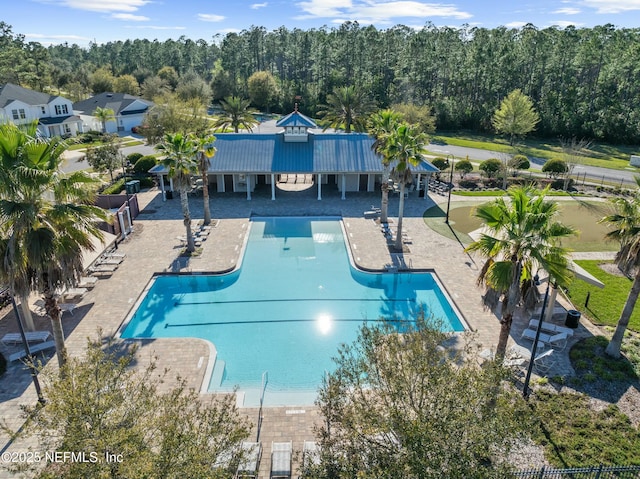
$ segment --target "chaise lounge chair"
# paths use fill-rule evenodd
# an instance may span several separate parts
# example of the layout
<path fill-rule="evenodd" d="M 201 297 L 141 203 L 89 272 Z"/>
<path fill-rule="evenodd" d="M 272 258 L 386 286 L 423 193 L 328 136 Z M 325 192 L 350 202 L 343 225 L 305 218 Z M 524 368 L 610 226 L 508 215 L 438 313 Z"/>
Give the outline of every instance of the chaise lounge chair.
<path fill-rule="evenodd" d="M 565 333 L 569 336 L 573 336 L 574 330 L 570 328 L 565 327 L 551 323 L 542 321 L 541 330 L 551 333 Z M 539 320 L 535 319 L 531 319 L 529 323 L 529 329 L 534 329 L 534 330 L 538 328 Z"/>
<path fill-rule="evenodd" d="M 235 477 L 237 479 L 246 478 L 257 479 L 259 465 L 262 452 L 262 447 L 260 442 L 241 442 L 241 448 L 243 456 L 239 464 Z"/>
<path fill-rule="evenodd" d="M 292 441 L 282 443 L 272 442 L 271 467 L 271 479 L 291 479 L 292 448 Z"/>
<path fill-rule="evenodd" d="M 557 350 L 563 350 L 567 343 L 568 335 L 565 333 L 557 333 L 553 335 L 542 333 L 540 333 L 539 337 L 539 341 L 543 344 L 547 345 Z M 533 341 L 535 340 L 536 330 L 530 329 L 525 329 L 522 334 L 522 339 L 527 339 Z"/>
<path fill-rule="evenodd" d="M 78 288 L 93 288 L 97 282 L 99 278 L 92 276 L 84 276 L 82 277 L 81 277 L 79 282 L 77 285 Z"/>
<path fill-rule="evenodd" d="M 31 353 L 32 354 L 49 349 L 56 347 L 54 341 L 46 341 L 48 342 L 43 342 L 35 345 L 29 348 Z M 9 356 L 9 362 L 16 361 L 22 359 L 27 356 L 27 352 L 23 349 Z"/>
<path fill-rule="evenodd" d="M 303 452 L 302 461 L 303 469 L 317 465 L 320 463 L 320 450 L 318 444 L 314 441 L 304 441 L 303 448 Z"/>
<path fill-rule="evenodd" d="M 25 332 L 25 336 L 28 343 L 37 342 L 45 342 L 51 337 L 51 333 L 48 331 L 34 331 L 32 332 Z M 18 333 L 9 333 L 4 335 L 0 341 L 5 345 L 12 344 L 17 344 L 22 343 L 22 335 Z"/>

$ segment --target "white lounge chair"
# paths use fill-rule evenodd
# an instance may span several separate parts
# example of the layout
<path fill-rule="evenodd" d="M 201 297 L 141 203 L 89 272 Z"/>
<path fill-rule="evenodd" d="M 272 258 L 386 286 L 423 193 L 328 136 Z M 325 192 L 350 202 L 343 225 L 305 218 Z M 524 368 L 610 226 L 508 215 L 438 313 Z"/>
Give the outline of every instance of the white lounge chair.
<path fill-rule="evenodd" d="M 272 442 L 271 467 L 271 479 L 291 479 L 292 448 L 292 441 L 282 443 L 276 442 Z"/>
<path fill-rule="evenodd" d="M 36 313 L 41 315 L 46 313 L 45 304 L 44 300 L 43 299 L 39 299 L 34 302 L 35 311 Z"/>
<path fill-rule="evenodd" d="M 70 298 L 81 297 L 89 291 L 85 288 L 81 288 L 79 287 L 77 288 L 70 288 L 65 291 L 64 290 L 63 296 L 66 298 Z"/>
<path fill-rule="evenodd" d="M 551 323 L 543 321 L 541 328 L 541 330 L 553 333 L 565 333 L 569 336 L 573 336 L 574 330 L 570 328 L 565 327 Z M 534 330 L 538 328 L 539 320 L 535 319 L 531 319 L 529 323 L 529 329 L 534 329 Z"/>
<path fill-rule="evenodd" d="M 119 257 L 109 257 L 101 256 L 96 262 L 96 264 L 101 265 L 118 265 L 123 262 L 123 258 Z"/>
<path fill-rule="evenodd" d="M 77 304 L 75 303 L 60 303 L 57 305 L 61 308 L 61 313 L 64 314 L 65 312 L 69 312 L 72 316 L 74 310 L 77 306 Z"/>
<path fill-rule="evenodd" d="M 28 343 L 37 342 L 45 342 L 51 337 L 51 333 L 48 331 L 34 331 L 32 332 L 25 332 L 25 336 Z M 9 333 L 4 335 L 1 341 L 4 345 L 22 343 L 22 335 L 18 333 Z"/>
<path fill-rule="evenodd" d="M 554 349 L 558 350 L 562 350 L 566 346 L 568 337 L 567 333 L 557 333 L 553 335 L 548 334 L 544 333 L 540 333 L 539 337 L 539 341 L 543 344 L 548 345 Z M 527 339 L 533 341 L 535 340 L 536 330 L 530 329 L 525 329 L 522 334 L 522 339 Z"/>
<path fill-rule="evenodd" d="M 538 373 L 542 375 L 546 375 L 550 369 L 555 363 L 557 358 L 554 354 L 554 349 L 550 349 L 543 352 L 536 356 L 534 360 L 534 367 Z"/>
<path fill-rule="evenodd" d="M 89 268 L 90 273 L 112 273 L 116 271 L 118 267 L 118 265 L 105 264 L 98 264 Z"/>
<path fill-rule="evenodd" d="M 241 449 L 243 456 L 240 462 L 235 476 L 237 479 L 242 478 L 250 478 L 254 479 L 257 478 L 259 465 L 262 452 L 262 447 L 260 442 L 241 442 Z"/>
<path fill-rule="evenodd" d="M 39 343 L 29 348 L 31 353 L 34 354 L 41 351 L 55 347 L 55 341 L 49 341 L 47 342 Z M 22 350 L 13 354 L 9 356 L 9 362 L 16 361 L 22 359 L 28 355 L 23 348 Z"/>
<path fill-rule="evenodd" d="M 93 288 L 97 282 L 99 278 L 92 276 L 84 276 L 82 277 L 81 277 L 79 282 L 77 285 L 78 288 Z"/>
<path fill-rule="evenodd" d="M 314 441 L 304 441 L 303 445 L 303 449 L 302 464 L 304 469 L 313 466 L 320 464 L 320 450 L 318 444 Z"/>

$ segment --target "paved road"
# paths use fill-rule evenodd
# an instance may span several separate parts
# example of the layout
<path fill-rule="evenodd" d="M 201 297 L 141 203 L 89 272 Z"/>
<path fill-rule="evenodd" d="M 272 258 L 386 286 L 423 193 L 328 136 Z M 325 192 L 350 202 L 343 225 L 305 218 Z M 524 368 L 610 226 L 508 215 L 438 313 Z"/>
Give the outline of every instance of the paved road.
<path fill-rule="evenodd" d="M 89 164 L 84 159 L 85 154 L 84 151 L 79 151 L 75 150 L 71 151 L 68 150 L 63 153 L 65 160 L 62 166 L 62 170 L 67 173 L 90 168 Z M 122 154 L 126 157 L 128 155 L 135 152 L 145 155 L 154 154 L 158 152 L 152 147 L 145 144 L 143 145 L 138 145 L 126 147 L 121 149 Z"/>
<path fill-rule="evenodd" d="M 596 182 L 606 182 L 612 184 L 618 184 L 622 186 L 636 186 L 634 176 L 640 175 L 640 169 L 634 168 L 627 170 L 618 170 L 606 168 L 579 165 L 575 167 L 573 175 L 581 177 L 586 174 L 587 181 Z M 458 158 L 463 158 L 467 156 L 472 160 L 483 161 L 490 158 L 500 158 L 504 153 L 473 148 L 449 145 L 429 144 L 429 151 L 447 154 L 451 154 Z M 540 158 L 530 158 L 532 171 L 540 171 L 546 159 Z"/>

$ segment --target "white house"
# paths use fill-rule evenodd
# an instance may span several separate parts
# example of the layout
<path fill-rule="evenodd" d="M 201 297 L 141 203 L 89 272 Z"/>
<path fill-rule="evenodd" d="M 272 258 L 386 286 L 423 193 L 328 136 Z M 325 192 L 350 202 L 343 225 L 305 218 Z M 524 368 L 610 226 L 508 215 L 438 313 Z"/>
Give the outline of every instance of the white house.
<path fill-rule="evenodd" d="M 38 121 L 38 132 L 44 137 L 65 136 L 75 136 L 82 131 L 82 121 L 78 116 L 74 115 L 72 102 L 64 97 L 33 91 L 10 83 L 0 85 L 0 122 L 10 122 L 18 125 Z"/>
<path fill-rule="evenodd" d="M 133 127 L 140 126 L 143 122 L 144 116 L 153 105 L 153 102 L 148 101 L 138 97 L 122 93 L 103 92 L 90 98 L 74 103 L 73 108 L 74 112 L 79 115 L 82 120 L 85 130 L 93 130 L 102 131 L 103 127 L 102 123 L 93 115 L 96 108 L 110 109 L 114 111 L 115 120 L 106 122 L 105 128 L 107 132 L 112 133 L 130 131 Z"/>

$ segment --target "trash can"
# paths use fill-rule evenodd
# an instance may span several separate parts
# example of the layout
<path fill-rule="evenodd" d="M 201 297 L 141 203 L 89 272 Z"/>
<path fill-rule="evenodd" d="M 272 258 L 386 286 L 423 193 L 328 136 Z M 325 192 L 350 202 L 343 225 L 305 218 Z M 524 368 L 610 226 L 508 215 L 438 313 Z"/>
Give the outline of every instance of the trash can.
<path fill-rule="evenodd" d="M 574 310 L 569 310 L 568 309 L 566 318 L 565 325 L 566 326 L 570 328 L 574 328 L 574 329 L 578 327 L 581 315 L 580 311 Z"/>
<path fill-rule="evenodd" d="M 140 192 L 140 184 L 141 184 L 140 180 L 132 180 L 131 182 L 133 185 L 135 194 Z"/>
<path fill-rule="evenodd" d="M 134 181 L 130 181 L 125 183 L 126 192 L 127 194 L 131 194 L 135 193 L 135 186 Z"/>
<path fill-rule="evenodd" d="M 173 199 L 173 191 L 169 190 L 168 190 L 166 192 L 165 190 L 165 195 L 166 199 Z"/>

